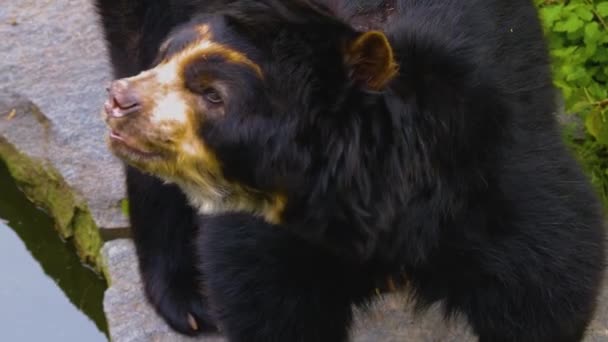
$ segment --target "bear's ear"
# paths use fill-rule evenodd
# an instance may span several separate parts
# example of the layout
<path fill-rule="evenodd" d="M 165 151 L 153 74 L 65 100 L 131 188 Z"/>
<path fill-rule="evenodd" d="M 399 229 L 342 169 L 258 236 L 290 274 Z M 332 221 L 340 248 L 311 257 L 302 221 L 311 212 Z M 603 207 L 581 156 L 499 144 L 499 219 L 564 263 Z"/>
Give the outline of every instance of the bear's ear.
<path fill-rule="evenodd" d="M 380 90 L 390 82 L 397 74 L 398 66 L 394 59 L 393 51 L 387 38 L 381 31 L 368 31 L 359 35 L 346 46 L 345 59 L 347 65 L 350 69 L 350 76 L 354 81 L 371 90 Z"/>

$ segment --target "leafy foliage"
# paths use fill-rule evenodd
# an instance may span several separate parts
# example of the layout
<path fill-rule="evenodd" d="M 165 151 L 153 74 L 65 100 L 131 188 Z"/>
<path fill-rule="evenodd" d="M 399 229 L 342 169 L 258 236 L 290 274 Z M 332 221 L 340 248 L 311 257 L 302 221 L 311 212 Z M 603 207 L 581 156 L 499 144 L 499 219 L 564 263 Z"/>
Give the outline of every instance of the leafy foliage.
<path fill-rule="evenodd" d="M 567 112 L 581 119 L 584 124 L 583 134 L 575 134 L 573 129 L 565 130 L 565 136 L 591 177 L 592 182 L 597 188 L 605 204 L 608 204 L 608 0 L 535 0 L 547 35 L 553 63 L 553 73 L 556 87 L 562 92 Z"/>

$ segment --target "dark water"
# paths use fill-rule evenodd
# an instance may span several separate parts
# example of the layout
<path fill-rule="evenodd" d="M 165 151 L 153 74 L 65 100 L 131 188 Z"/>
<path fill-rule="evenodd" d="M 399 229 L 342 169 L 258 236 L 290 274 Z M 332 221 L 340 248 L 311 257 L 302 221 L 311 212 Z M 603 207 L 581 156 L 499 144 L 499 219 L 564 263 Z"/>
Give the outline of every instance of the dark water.
<path fill-rule="evenodd" d="M 71 244 L 63 242 L 54 229 L 52 220 L 44 213 L 33 206 L 16 187 L 9 175 L 4 164 L 0 159 L 0 341 L 39 341 L 84 342 L 107 341 L 106 333 L 107 329 L 102 309 L 102 299 L 106 284 L 96 273 L 81 264 Z"/>

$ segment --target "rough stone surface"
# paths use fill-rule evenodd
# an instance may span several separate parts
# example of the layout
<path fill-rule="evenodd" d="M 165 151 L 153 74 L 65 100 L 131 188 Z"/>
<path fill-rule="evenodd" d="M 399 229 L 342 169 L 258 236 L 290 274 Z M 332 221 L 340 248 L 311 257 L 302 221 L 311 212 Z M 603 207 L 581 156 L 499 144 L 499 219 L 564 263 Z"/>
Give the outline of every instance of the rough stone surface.
<path fill-rule="evenodd" d="M 104 97 L 104 86 L 110 79 L 110 71 L 102 38 L 91 0 L 26 0 L 12 1 L 4 0 L 0 7 L 0 87 L 23 95 L 34 102 L 47 117 L 51 123 L 46 134 L 42 136 L 31 134 L 27 128 L 11 127 L 23 130 L 22 134 L 12 136 L 15 148 L 33 157 L 47 160 L 78 195 L 83 197 L 91 212 L 96 225 L 103 228 L 121 228 L 127 226 L 127 221 L 120 211 L 120 201 L 124 196 L 123 174 L 119 162 L 107 151 L 104 141 L 104 126 L 99 114 Z"/>
<path fill-rule="evenodd" d="M 216 342 L 225 340 L 217 336 L 205 336 L 198 339 L 187 338 L 172 332 L 146 301 L 141 288 L 141 281 L 137 268 L 137 261 L 132 240 L 122 239 L 109 242 L 104 245 L 103 254 L 108 264 L 106 268 L 111 285 L 104 298 L 104 307 L 108 321 L 111 337 L 114 342 L 166 341 L 185 342 L 193 341 Z M 438 308 L 434 307 L 428 312 L 416 317 L 412 314 L 404 297 L 397 294 L 383 297 L 365 312 L 357 311 L 356 322 L 353 332 L 353 342 L 401 342 L 405 341 L 426 342 L 474 342 L 467 326 L 459 318 L 447 324 L 442 321 Z M 604 291 L 595 320 L 591 325 L 585 342 L 608 342 L 608 293 Z"/>
<path fill-rule="evenodd" d="M 73 238 L 74 243 L 81 258 L 97 267 L 100 262 L 99 258 L 102 241 L 100 233 L 83 198 L 73 191 L 47 156 L 53 152 L 53 123 L 45 116 L 39 110 L 33 103 L 16 94 L 0 90 L 0 159 L 6 162 L 9 170 L 27 196 L 35 203 L 46 210 L 55 220 L 57 229 L 63 238 Z"/>
<path fill-rule="evenodd" d="M 104 296 L 104 307 L 112 341 L 117 342 L 145 342 L 150 341 L 183 342 L 196 341 L 198 340 L 179 335 L 173 332 L 155 312 L 145 299 L 138 270 L 134 247 L 132 241 L 127 239 L 120 239 L 105 243 L 102 252 L 106 264 L 106 277 L 111 285 Z M 224 341 L 216 336 L 208 336 L 203 340 L 207 342 Z"/>

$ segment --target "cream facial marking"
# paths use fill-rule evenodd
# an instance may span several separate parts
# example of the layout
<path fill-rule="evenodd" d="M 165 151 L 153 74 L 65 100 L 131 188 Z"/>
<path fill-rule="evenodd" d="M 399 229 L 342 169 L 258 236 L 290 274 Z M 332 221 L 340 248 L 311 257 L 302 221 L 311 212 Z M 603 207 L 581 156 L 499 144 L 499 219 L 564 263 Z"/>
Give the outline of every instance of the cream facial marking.
<path fill-rule="evenodd" d="M 156 100 L 156 106 L 151 109 L 150 120 L 153 125 L 162 125 L 165 123 L 170 123 L 180 125 L 187 125 L 189 122 L 188 114 L 190 110 L 188 103 L 183 98 L 181 94 L 177 92 L 168 92 L 165 96 L 160 99 Z"/>
<path fill-rule="evenodd" d="M 211 36 L 210 32 L 209 34 L 204 34 L 201 39 L 194 42 L 189 45 L 170 59 L 169 63 L 176 61 L 181 69 L 194 60 L 203 56 L 215 54 L 225 57 L 228 62 L 244 65 L 254 70 L 258 77 L 263 78 L 263 74 L 261 68 L 244 54 L 240 52 L 206 38 Z"/>
<path fill-rule="evenodd" d="M 179 71 L 178 66 L 179 66 L 176 60 L 172 60 L 167 63 L 161 64 L 155 68 L 150 71 L 154 76 L 159 85 L 166 86 L 175 84 L 178 80 Z"/>

